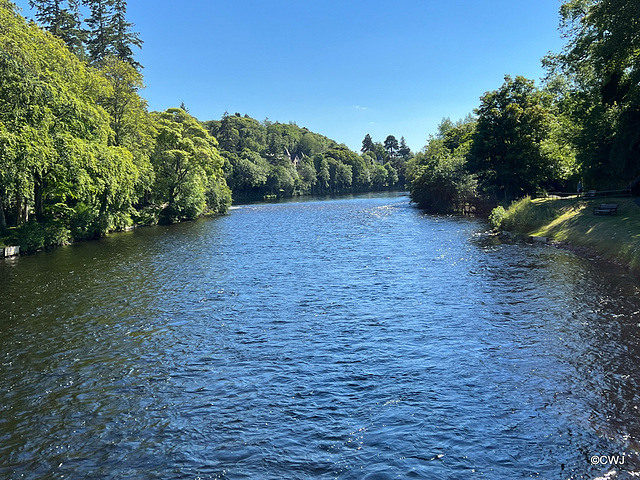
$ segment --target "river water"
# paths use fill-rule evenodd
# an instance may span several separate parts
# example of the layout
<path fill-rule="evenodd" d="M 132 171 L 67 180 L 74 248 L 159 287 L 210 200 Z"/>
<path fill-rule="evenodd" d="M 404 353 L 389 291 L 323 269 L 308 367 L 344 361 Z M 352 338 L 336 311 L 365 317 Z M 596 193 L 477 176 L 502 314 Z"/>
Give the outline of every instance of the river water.
<path fill-rule="evenodd" d="M 386 195 L 241 206 L 221 217 L 167 227 L 144 228 L 31 256 L 0 261 L 0 478 L 276 479 L 517 478 L 562 479 L 633 478 L 639 469 L 640 303 L 639 285 L 623 271 L 548 246 L 496 245 L 486 237 L 484 222 L 466 218 L 427 216 L 410 205 L 407 195 Z"/>

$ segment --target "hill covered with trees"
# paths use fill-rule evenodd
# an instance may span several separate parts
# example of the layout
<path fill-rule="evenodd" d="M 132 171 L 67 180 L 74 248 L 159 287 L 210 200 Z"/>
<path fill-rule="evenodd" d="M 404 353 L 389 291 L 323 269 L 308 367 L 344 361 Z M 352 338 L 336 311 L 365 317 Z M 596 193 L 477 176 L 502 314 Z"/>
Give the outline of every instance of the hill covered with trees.
<path fill-rule="evenodd" d="M 296 195 L 341 193 L 369 191 L 405 185 L 398 174 L 398 167 L 402 168 L 405 162 L 394 152 L 390 153 L 383 149 L 380 156 L 364 148 L 360 155 L 324 136 L 310 131 L 293 123 L 284 124 L 267 120 L 260 122 L 246 115 L 229 115 L 225 113 L 221 120 L 213 120 L 203 123 L 210 134 L 218 139 L 221 153 L 225 160 L 226 180 L 233 192 L 234 199 L 256 199 L 275 196 L 286 197 Z"/>

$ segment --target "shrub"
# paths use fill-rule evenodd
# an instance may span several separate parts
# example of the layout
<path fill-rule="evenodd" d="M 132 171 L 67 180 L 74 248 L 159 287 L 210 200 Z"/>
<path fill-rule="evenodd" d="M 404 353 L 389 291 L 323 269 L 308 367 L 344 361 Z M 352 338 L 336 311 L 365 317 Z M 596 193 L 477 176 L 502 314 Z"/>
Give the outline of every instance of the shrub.
<path fill-rule="evenodd" d="M 42 224 L 32 220 L 18 228 L 13 235 L 11 239 L 13 243 L 20 246 L 20 252 L 26 254 L 32 254 L 47 247 L 65 245 L 69 243 L 70 239 L 70 231 L 66 225 L 62 220 L 56 219 Z"/>
<path fill-rule="evenodd" d="M 20 246 L 21 253 L 30 254 L 37 252 L 45 247 L 45 228 L 34 220 L 23 225 L 16 230 L 14 240 L 16 244 Z"/>
<path fill-rule="evenodd" d="M 490 214 L 488 219 L 493 229 L 497 231 L 502 229 L 502 225 L 504 218 L 506 215 L 506 211 L 503 206 L 499 206 L 494 208 Z"/>
<path fill-rule="evenodd" d="M 100 225 L 98 212 L 94 207 L 83 204 L 78 204 L 75 209 L 75 213 L 70 222 L 71 234 L 74 240 L 87 240 L 99 238 L 103 232 Z"/>
<path fill-rule="evenodd" d="M 529 196 L 513 202 L 506 211 L 500 222 L 502 229 L 524 233 L 537 229 L 547 224 L 557 217 L 558 213 L 558 209 L 549 203 L 534 203 Z"/>
<path fill-rule="evenodd" d="M 66 245 L 70 243 L 70 231 L 66 224 L 61 220 L 56 219 L 48 222 L 44 226 L 44 243 L 46 247 Z"/>

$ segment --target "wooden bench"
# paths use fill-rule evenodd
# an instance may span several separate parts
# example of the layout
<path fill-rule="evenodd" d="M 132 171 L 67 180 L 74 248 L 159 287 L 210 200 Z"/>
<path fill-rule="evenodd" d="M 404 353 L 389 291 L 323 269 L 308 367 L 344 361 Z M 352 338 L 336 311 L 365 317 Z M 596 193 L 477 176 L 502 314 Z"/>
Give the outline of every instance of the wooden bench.
<path fill-rule="evenodd" d="M 618 204 L 601 204 L 598 206 L 593 208 L 593 214 L 596 215 L 615 215 L 617 214 Z"/>

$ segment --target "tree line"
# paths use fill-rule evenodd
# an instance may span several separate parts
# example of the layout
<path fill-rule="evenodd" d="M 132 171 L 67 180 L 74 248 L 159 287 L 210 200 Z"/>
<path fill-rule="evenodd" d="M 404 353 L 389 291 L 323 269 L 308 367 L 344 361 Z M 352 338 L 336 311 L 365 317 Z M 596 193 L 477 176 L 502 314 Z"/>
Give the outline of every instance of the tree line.
<path fill-rule="evenodd" d="M 180 108 L 148 113 L 146 102 L 138 93 L 143 86 L 141 72 L 114 41 L 98 55 L 92 45 L 92 32 L 87 37 L 91 63 L 71 51 L 66 39 L 55 36 L 19 15 L 14 4 L 6 0 L 0 1 L 0 231 L 11 233 L 25 251 L 35 250 L 45 246 L 98 237 L 109 231 L 122 229 L 135 223 L 170 222 L 193 218 L 207 212 L 224 212 L 232 200 L 224 178 L 223 159 L 218 152 L 218 143 L 198 121 Z M 54 33 L 74 23 L 63 14 L 59 22 L 48 21 L 47 28 Z M 123 13 L 125 1 L 101 2 L 118 7 Z M 49 11 L 44 9 L 37 14 L 41 17 Z"/>
<path fill-rule="evenodd" d="M 221 119 L 203 122 L 209 133 L 219 140 L 221 154 L 225 160 L 224 168 L 226 180 L 236 200 L 261 198 L 275 196 L 281 197 L 310 194 L 328 194 L 376 190 L 405 185 L 399 175 L 398 164 L 392 164 L 387 156 L 383 158 L 364 150 L 360 155 L 324 136 L 292 123 L 286 124 L 265 120 L 261 122 L 246 115 L 225 113 Z"/>
<path fill-rule="evenodd" d="M 410 161 L 407 167 L 407 179 L 412 197 L 421 207 L 439 212 L 460 211 L 470 204 L 508 202 L 517 198 L 556 190 L 575 191 L 578 182 L 590 189 L 637 188 L 640 178 L 640 66 L 637 59 L 640 43 L 636 28 L 640 20 L 640 3 L 634 0 L 567 0 L 560 7 L 561 31 L 568 41 L 561 53 L 547 55 L 542 61 L 547 73 L 540 87 L 522 76 L 506 76 L 500 88 L 483 94 L 478 108 L 466 118 L 454 123 L 447 117 L 441 123 L 436 134 L 430 137 L 425 148 Z"/>
<path fill-rule="evenodd" d="M 228 210 L 233 196 L 239 199 L 373 190 L 403 185 L 404 162 L 393 145 L 383 152 L 365 151 L 360 155 L 326 137 L 294 125 L 225 114 L 220 120 L 198 121 L 184 105 L 161 112 L 149 112 L 141 91 L 143 86 L 142 66 L 135 61 L 132 49 L 143 44 L 126 17 L 126 0 L 31 0 L 39 25 L 25 20 L 10 0 L 0 0 L 0 238 L 9 236 L 27 252 L 72 241 L 90 239 L 137 224 L 170 223 Z"/>
<path fill-rule="evenodd" d="M 126 0 L 29 0 L 30 7 L 35 10 L 35 17 L 41 26 L 56 37 L 61 39 L 78 58 L 91 64 L 99 64 L 108 58 L 112 56 L 137 68 L 142 66 L 134 59 L 132 47 L 141 48 L 142 44 L 139 33 L 133 31 L 133 24 L 126 20 L 127 4 Z"/>

